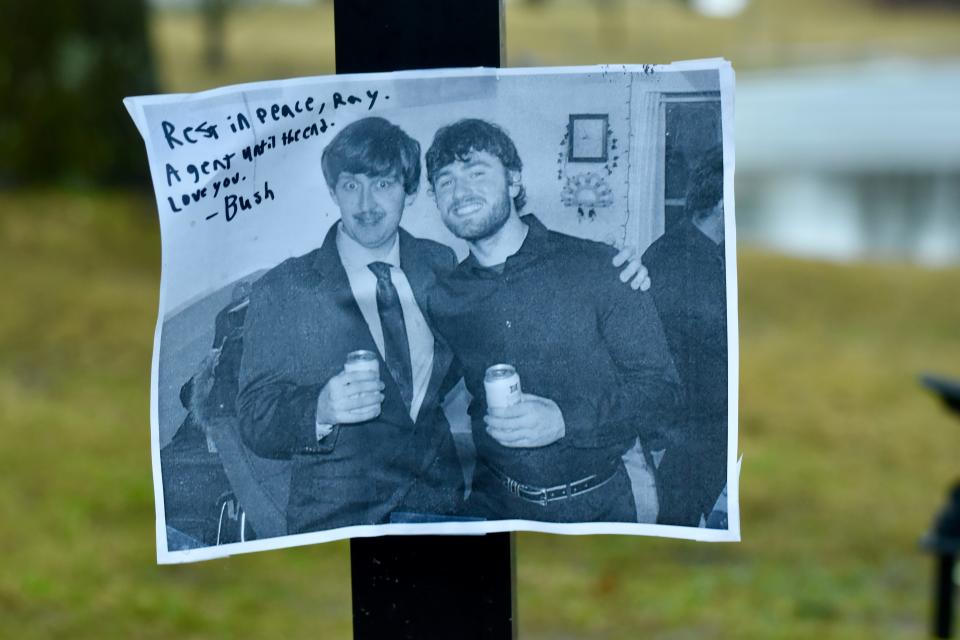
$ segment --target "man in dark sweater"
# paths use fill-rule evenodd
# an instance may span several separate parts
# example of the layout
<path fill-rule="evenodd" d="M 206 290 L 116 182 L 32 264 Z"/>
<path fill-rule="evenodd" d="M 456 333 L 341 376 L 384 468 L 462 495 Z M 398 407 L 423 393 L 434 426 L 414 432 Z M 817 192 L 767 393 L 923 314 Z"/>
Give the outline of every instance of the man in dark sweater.
<path fill-rule="evenodd" d="M 691 174 L 686 196 L 685 219 L 654 242 L 642 257 L 653 276 L 652 292 L 685 393 L 686 403 L 670 422 L 674 425 L 658 470 L 659 522 L 663 524 L 697 526 L 702 516 L 708 516 L 725 485 L 727 474 L 727 345 L 722 147 L 714 147 L 705 154 Z"/>
<path fill-rule="evenodd" d="M 604 245 L 550 231 L 533 215 L 519 216 L 525 200 L 520 177 L 522 165 L 514 144 L 501 128 L 481 120 L 464 120 L 439 130 L 426 156 L 428 180 L 444 222 L 453 233 L 469 242 L 471 255 L 450 274 L 440 278 L 428 305 L 433 324 L 453 350 L 474 400 L 470 410 L 479 461 L 469 510 L 487 518 L 571 522 L 594 521 L 636 521 L 636 507 L 621 457 L 640 436 L 646 437 L 659 427 L 661 414 L 677 402 L 677 378 L 653 304 L 647 294 L 633 292 L 606 275 L 613 251 Z M 501 362 L 515 366 L 525 392 L 520 403 L 505 409 L 487 407 L 483 381 L 486 368 Z"/>

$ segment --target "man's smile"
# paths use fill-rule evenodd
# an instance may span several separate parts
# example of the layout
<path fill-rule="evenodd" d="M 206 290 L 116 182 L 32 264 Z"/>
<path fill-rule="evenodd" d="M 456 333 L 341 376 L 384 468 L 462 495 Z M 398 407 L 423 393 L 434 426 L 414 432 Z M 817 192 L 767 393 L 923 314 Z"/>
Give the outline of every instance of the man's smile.
<path fill-rule="evenodd" d="M 468 216 L 478 212 L 482 209 L 485 204 L 482 198 L 469 198 L 471 199 L 456 203 L 451 208 L 451 212 L 457 216 Z"/>

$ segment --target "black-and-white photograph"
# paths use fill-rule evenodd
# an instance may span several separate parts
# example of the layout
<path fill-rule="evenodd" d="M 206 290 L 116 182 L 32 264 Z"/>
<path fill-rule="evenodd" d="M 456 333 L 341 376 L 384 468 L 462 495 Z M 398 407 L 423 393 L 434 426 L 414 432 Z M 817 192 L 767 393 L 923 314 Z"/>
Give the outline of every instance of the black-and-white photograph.
<path fill-rule="evenodd" d="M 737 440 L 738 339 L 733 182 L 733 70 L 722 60 L 655 66 L 448 70 L 320 77 L 232 86 L 202 93 L 128 98 L 126 104 L 146 143 L 162 235 L 161 293 L 153 356 L 151 413 L 159 563 L 179 562 L 355 537 L 397 534 L 478 534 L 498 531 L 654 535 L 713 541 L 739 540 Z"/>

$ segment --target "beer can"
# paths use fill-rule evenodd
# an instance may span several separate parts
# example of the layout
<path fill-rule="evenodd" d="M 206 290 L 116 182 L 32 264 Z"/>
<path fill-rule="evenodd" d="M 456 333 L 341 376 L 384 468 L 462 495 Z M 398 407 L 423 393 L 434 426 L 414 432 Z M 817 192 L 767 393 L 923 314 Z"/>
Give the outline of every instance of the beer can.
<path fill-rule="evenodd" d="M 519 376 L 515 368 L 508 364 L 497 364 L 487 368 L 484 379 L 484 384 L 487 406 L 501 408 L 512 406 L 521 402 L 521 389 Z"/>
<path fill-rule="evenodd" d="M 348 353 L 344 367 L 344 371 L 351 372 L 372 371 L 379 376 L 379 360 L 377 354 L 368 350 L 357 350 Z"/>

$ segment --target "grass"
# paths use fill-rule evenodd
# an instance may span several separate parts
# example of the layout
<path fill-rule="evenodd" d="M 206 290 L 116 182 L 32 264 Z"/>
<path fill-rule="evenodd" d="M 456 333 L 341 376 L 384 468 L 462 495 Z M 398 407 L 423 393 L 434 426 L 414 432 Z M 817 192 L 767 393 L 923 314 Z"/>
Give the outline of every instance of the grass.
<path fill-rule="evenodd" d="M 725 545 L 619 537 L 518 536 L 518 589 L 521 638 L 905 638 L 923 635 L 931 565 L 916 547 L 949 481 L 957 476 L 960 426 L 916 385 L 915 372 L 926 369 L 960 374 L 958 269 L 933 271 L 900 265 L 829 265 L 745 251 L 740 253 L 742 360 L 741 417 L 743 544 Z M 5 482 L 0 497 L 0 545 L 9 551 L 0 574 L 0 636 L 23 638 L 305 637 L 348 638 L 350 631 L 348 546 L 343 543 L 251 555 L 188 566 L 159 567 L 154 564 L 153 507 L 148 440 L 149 366 L 159 278 L 159 239 L 149 199 L 132 193 L 0 193 L 0 265 L 8 276 L 0 325 L 0 405 L 4 437 L 0 460 Z"/>
<path fill-rule="evenodd" d="M 527 639 L 712 638 L 913 638 L 924 635 L 931 564 L 916 546 L 949 482 L 959 474 L 960 426 L 915 384 L 920 369 L 960 374 L 958 269 L 927 270 L 901 265 L 837 265 L 795 260 L 744 250 L 739 255 L 741 299 L 741 419 L 743 544 L 719 545 L 637 538 L 517 535 L 520 636 Z M 0 192 L 0 266 L 6 276 L 0 326 L 0 478 L 0 547 L 6 551 L 0 578 L 0 638 L 349 638 L 350 631 L 348 545 L 342 542 L 185 566 L 157 567 L 155 561 L 148 425 L 150 356 L 159 286 L 159 239 L 152 200 L 142 195 L 107 192 Z M 676 1 L 626 2 L 618 20 L 604 20 L 588 5 L 554 2 L 539 10 L 515 2 L 507 5 L 508 64 L 580 64 L 615 61 L 644 62 L 722 55 L 744 69 L 885 55 L 958 55 L 960 16 L 934 11 L 879 12 L 868 2 L 756 0 L 738 21 L 692 18 Z M 201 31 L 195 15 L 173 12 L 157 14 L 152 29 L 165 90 L 197 90 L 227 83 L 332 72 L 332 13 L 328 5 L 305 8 L 237 9 L 228 26 L 228 66 L 214 74 L 200 65 Z"/>

